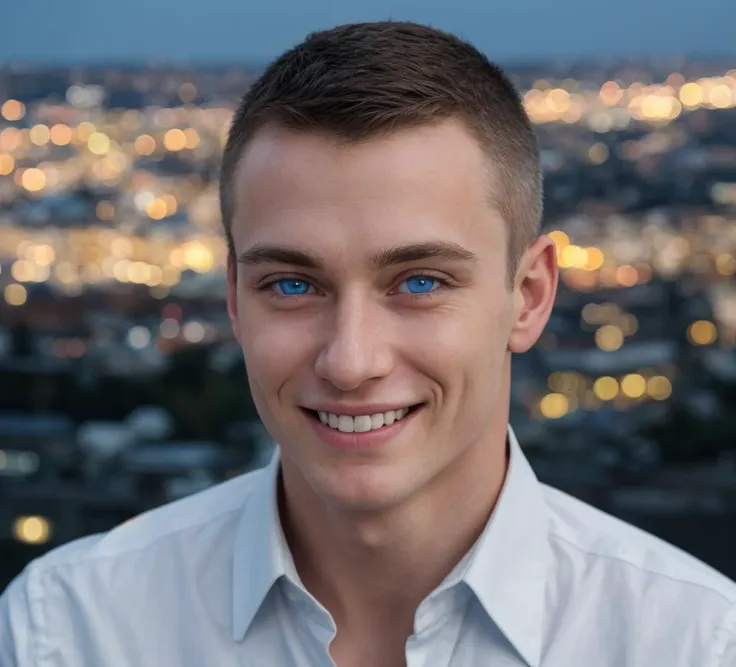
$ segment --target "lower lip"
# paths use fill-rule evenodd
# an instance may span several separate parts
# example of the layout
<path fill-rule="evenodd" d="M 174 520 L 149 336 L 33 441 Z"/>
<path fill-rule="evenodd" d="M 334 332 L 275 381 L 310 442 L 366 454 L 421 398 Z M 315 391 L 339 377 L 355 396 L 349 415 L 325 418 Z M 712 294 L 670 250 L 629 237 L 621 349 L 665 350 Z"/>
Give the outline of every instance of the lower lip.
<path fill-rule="evenodd" d="M 308 416 L 319 438 L 328 445 L 336 449 L 345 450 L 376 449 L 384 446 L 402 430 L 414 417 L 420 408 L 413 410 L 400 420 L 372 431 L 347 433 L 340 431 L 322 423 L 318 418 L 310 413 Z"/>

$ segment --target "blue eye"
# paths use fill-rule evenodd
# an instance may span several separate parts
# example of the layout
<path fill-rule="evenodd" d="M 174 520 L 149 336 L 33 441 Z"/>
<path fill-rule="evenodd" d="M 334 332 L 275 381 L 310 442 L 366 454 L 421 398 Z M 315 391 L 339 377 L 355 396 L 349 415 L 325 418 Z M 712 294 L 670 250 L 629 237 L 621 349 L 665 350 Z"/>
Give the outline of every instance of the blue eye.
<path fill-rule="evenodd" d="M 404 280 L 399 289 L 400 292 L 415 294 L 422 294 L 434 291 L 440 284 L 439 280 L 430 276 L 417 275 Z"/>
<path fill-rule="evenodd" d="M 287 278 L 285 279 L 280 279 L 274 283 L 280 293 L 285 296 L 297 296 L 307 294 L 310 289 L 310 284 L 304 280 L 293 278 Z"/>

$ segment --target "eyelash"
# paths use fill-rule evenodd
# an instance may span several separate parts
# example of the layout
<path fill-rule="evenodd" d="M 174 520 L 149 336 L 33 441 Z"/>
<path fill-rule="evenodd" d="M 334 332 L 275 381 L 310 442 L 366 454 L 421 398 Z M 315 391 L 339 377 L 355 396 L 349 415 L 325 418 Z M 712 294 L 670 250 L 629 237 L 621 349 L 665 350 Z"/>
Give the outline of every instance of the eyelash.
<path fill-rule="evenodd" d="M 278 293 L 274 287 L 279 281 L 291 279 L 301 281 L 309 285 L 316 290 L 317 289 L 312 282 L 299 276 L 289 274 L 273 278 L 258 286 L 259 291 L 267 292 L 270 297 L 282 300 L 293 300 L 314 294 L 287 295 Z M 446 277 L 434 273 L 430 271 L 423 271 L 425 272 L 413 273 L 400 280 L 398 285 L 412 278 L 430 278 L 439 282 L 439 287 L 429 292 L 421 293 L 401 293 L 407 296 L 417 298 L 425 298 L 434 296 L 439 291 L 452 287 L 452 282 Z"/>

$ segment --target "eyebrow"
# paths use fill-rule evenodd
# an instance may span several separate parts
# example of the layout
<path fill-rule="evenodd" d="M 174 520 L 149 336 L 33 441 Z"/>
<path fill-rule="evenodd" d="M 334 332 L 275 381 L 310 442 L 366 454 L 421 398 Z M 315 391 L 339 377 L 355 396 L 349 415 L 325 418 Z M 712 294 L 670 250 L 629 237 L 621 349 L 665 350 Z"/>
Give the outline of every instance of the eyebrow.
<path fill-rule="evenodd" d="M 452 261 L 474 261 L 478 258 L 474 253 L 455 243 L 444 241 L 429 241 L 393 247 L 377 252 L 370 260 L 372 265 L 377 269 L 381 269 L 400 264 L 431 259 L 442 259 Z M 238 256 L 238 263 L 250 266 L 269 263 L 285 264 L 312 269 L 323 269 L 326 263 L 318 256 L 286 246 L 257 244 Z"/>

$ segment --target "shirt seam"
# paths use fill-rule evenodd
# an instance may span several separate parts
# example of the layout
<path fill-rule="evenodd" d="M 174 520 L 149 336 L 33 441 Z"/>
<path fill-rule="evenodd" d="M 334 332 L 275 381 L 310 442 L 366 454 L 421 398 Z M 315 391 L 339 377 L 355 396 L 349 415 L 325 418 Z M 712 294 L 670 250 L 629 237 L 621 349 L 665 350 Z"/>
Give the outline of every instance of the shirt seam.
<path fill-rule="evenodd" d="M 30 636 L 30 652 L 32 663 L 30 667 L 41 664 L 41 657 L 42 653 L 40 645 L 43 643 L 46 626 L 45 622 L 46 618 L 45 599 L 43 582 L 40 580 L 43 573 L 36 568 L 32 567 L 28 570 L 26 588 L 30 626 L 29 630 Z"/>
<path fill-rule="evenodd" d="M 731 605 L 736 604 L 736 597 L 731 597 L 710 586 L 683 578 L 679 578 L 670 574 L 647 568 L 623 557 L 611 554 L 608 554 L 586 548 L 566 537 L 551 531 L 549 533 L 550 537 L 564 542 L 574 547 L 581 552 L 622 563 L 638 570 L 644 573 L 658 576 L 682 584 L 688 584 L 715 594 Z"/>
<path fill-rule="evenodd" d="M 114 553 L 104 554 L 86 554 L 81 560 L 72 560 L 55 563 L 46 564 L 42 562 L 35 563 L 35 568 L 43 572 L 56 572 L 59 568 L 90 563 L 112 559 L 151 548 L 157 545 L 161 541 L 191 529 L 203 526 L 212 521 L 222 518 L 226 518 L 231 515 L 243 511 L 242 506 L 218 514 L 200 521 L 195 521 L 184 526 L 180 526 L 162 534 L 158 535 L 151 541 L 139 546 L 127 546 Z M 106 533 L 99 533 L 103 539 L 110 531 Z M 44 557 L 40 557 L 41 562 Z"/>

